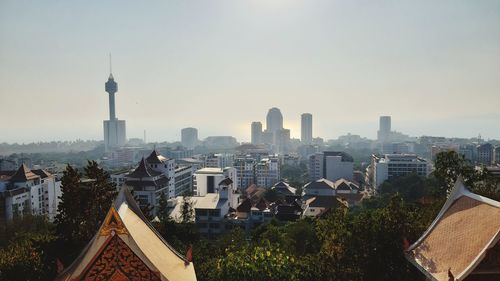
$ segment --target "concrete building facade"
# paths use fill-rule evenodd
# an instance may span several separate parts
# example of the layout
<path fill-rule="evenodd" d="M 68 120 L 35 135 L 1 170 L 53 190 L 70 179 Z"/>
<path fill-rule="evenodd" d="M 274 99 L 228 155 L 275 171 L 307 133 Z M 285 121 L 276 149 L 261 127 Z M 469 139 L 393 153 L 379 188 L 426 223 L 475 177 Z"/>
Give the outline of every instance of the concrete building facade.
<path fill-rule="evenodd" d="M 313 136 L 312 129 L 312 114 L 308 113 L 305 113 L 301 115 L 301 140 L 302 144 L 304 144 L 308 145 L 312 143 Z"/>
<path fill-rule="evenodd" d="M 319 152 L 314 154 L 309 157 L 309 163 L 308 167 L 309 177 L 310 181 L 314 181 L 323 178 L 331 181 L 335 181 L 342 178 L 344 179 L 351 180 L 353 179 L 353 173 L 354 169 L 353 162 L 353 158 L 348 154 L 343 152 L 329 151 Z"/>

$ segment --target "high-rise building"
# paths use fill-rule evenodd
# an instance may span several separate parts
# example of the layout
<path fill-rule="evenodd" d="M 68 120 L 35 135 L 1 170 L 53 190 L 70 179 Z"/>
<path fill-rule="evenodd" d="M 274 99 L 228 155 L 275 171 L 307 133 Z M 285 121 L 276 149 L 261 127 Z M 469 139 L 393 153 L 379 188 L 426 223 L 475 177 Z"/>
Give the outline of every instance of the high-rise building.
<path fill-rule="evenodd" d="M 301 115 L 301 142 L 304 144 L 311 144 L 312 142 L 312 114 L 308 113 L 305 113 Z"/>
<path fill-rule="evenodd" d="M 262 142 L 262 123 L 260 122 L 252 122 L 251 127 L 251 143 L 254 144 L 261 144 Z"/>
<path fill-rule="evenodd" d="M 391 116 L 380 116 L 379 122 L 378 141 L 381 142 L 385 142 L 389 141 L 391 133 Z"/>
<path fill-rule="evenodd" d="M 109 95 L 109 120 L 105 120 L 103 123 L 104 131 L 104 137 L 105 151 L 109 151 L 114 149 L 125 145 L 126 141 L 126 127 L 125 120 L 118 120 L 116 116 L 115 109 L 115 94 L 117 91 L 117 85 L 112 74 L 110 70 L 110 74 L 108 80 L 105 84 L 105 90 Z"/>
<path fill-rule="evenodd" d="M 195 128 L 189 127 L 187 128 L 183 128 L 181 131 L 181 141 L 182 145 L 189 149 L 192 149 L 197 145 L 198 141 L 198 130 Z"/>
<path fill-rule="evenodd" d="M 266 130 L 270 132 L 274 132 L 283 129 L 283 117 L 279 109 L 275 107 L 272 107 L 268 112 L 266 120 Z"/>

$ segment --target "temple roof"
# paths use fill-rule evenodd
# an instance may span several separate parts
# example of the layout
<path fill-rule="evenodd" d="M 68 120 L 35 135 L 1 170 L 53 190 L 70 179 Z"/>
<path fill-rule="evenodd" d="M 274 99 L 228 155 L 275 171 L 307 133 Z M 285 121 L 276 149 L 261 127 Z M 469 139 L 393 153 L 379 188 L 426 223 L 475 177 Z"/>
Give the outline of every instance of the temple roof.
<path fill-rule="evenodd" d="M 152 164 L 160 164 L 164 163 L 168 159 L 158 153 L 156 149 L 154 150 L 153 150 L 151 154 L 146 158 L 147 163 Z"/>
<path fill-rule="evenodd" d="M 29 180 L 32 180 L 40 177 L 34 173 L 23 163 L 16 172 L 10 179 L 10 181 L 15 182 L 25 182 Z"/>
<path fill-rule="evenodd" d="M 88 277 L 98 276 L 107 280 L 104 274 L 112 276 L 131 270 L 150 275 L 150 280 L 164 280 L 173 281 L 196 280 L 194 265 L 177 252 L 165 241 L 144 216 L 136 202 L 126 188 L 122 188 L 110 210 L 104 222 L 97 233 L 84 249 L 76 260 L 58 276 L 57 280 L 79 280 Z M 125 253 L 123 257 L 119 256 L 121 253 Z M 99 259 L 105 255 L 105 260 Z M 134 267 L 141 267 L 140 271 Z M 115 247 L 108 251 L 109 247 Z"/>
<path fill-rule="evenodd" d="M 423 272 L 431 280 L 448 281 L 448 269 L 457 281 L 464 280 L 474 271 L 483 260 L 489 250 L 499 243 L 500 235 L 500 202 L 472 193 L 465 187 L 462 181 L 458 180 L 447 201 L 431 225 L 418 241 L 409 248 L 406 254 L 407 259 Z"/>
<path fill-rule="evenodd" d="M 139 166 L 131 173 L 126 177 L 131 178 L 136 178 L 155 177 L 163 174 L 162 173 L 153 170 L 147 165 L 146 161 L 143 157 L 139 163 Z"/>
<path fill-rule="evenodd" d="M 41 177 L 43 179 L 51 176 L 53 175 L 48 172 L 42 169 L 36 169 L 31 171 L 33 172 L 33 173 Z"/>

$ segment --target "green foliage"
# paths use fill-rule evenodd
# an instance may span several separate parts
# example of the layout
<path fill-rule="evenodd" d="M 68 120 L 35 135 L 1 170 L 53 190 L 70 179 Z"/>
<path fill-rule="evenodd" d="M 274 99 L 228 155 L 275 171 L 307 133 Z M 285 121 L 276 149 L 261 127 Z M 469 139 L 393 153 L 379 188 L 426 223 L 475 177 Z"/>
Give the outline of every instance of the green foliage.
<path fill-rule="evenodd" d="M 439 193 L 443 196 L 452 189 L 459 176 L 461 177 L 464 182 L 472 191 L 481 195 L 489 197 L 493 199 L 500 199 L 499 184 L 498 180 L 493 177 L 484 167 L 477 169 L 461 155 L 460 155 L 454 151 L 449 151 L 447 152 L 442 152 L 437 154 L 435 164 L 435 170 L 433 174 L 438 181 L 441 188 Z"/>
<path fill-rule="evenodd" d="M 269 244 L 264 246 L 252 246 L 248 244 L 236 248 L 231 246 L 226 249 L 225 254 L 217 259 L 215 270 L 210 273 L 209 280 L 237 280 L 248 281 L 253 280 L 257 281 L 278 280 L 299 280 L 300 275 L 297 260 L 280 248 L 274 245 Z"/>
<path fill-rule="evenodd" d="M 58 207 L 60 212 L 56 217 L 56 233 L 61 238 L 63 245 L 61 254 L 66 262 L 72 261 L 87 242 L 93 237 L 103 221 L 116 195 L 116 187 L 109 179 L 109 174 L 101 168 L 100 169 L 95 161 L 89 161 L 84 170 L 84 175 L 80 174 L 78 170 L 68 165 L 63 174 L 61 187 L 62 191 L 61 201 Z M 81 181 L 83 177 L 87 177 L 85 181 Z"/>
<path fill-rule="evenodd" d="M 298 166 L 284 165 L 280 167 L 280 173 L 281 178 L 290 184 L 291 186 L 296 187 L 301 187 L 307 183 L 308 181 L 308 174 L 307 167 L 305 163 L 300 163 Z"/>
<path fill-rule="evenodd" d="M 186 195 L 182 197 L 184 198 L 183 199 L 181 207 L 181 219 L 182 223 L 191 223 L 194 219 L 194 213 L 193 202 L 192 202 L 190 197 Z"/>
<path fill-rule="evenodd" d="M 0 225 L 0 281 L 7 280 L 52 280 L 55 274 L 53 247 L 53 243 L 56 238 L 53 232 L 53 226 L 42 217 L 36 217 L 28 215 L 21 218 L 15 219 Z"/>

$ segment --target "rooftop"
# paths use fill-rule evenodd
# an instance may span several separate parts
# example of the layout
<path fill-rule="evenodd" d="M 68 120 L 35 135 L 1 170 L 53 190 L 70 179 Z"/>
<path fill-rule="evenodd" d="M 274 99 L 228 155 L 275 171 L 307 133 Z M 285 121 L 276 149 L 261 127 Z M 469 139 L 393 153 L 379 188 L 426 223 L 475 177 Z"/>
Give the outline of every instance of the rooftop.
<path fill-rule="evenodd" d="M 445 204 L 434 221 L 421 238 L 410 247 L 406 253 L 407 259 L 411 262 L 427 276 L 433 280 L 442 281 L 448 281 L 448 270 L 458 280 L 464 280 L 473 272 L 477 272 L 491 249 L 496 248 L 500 249 L 500 202 L 472 193 L 464 186 L 463 182 L 459 179 Z"/>

